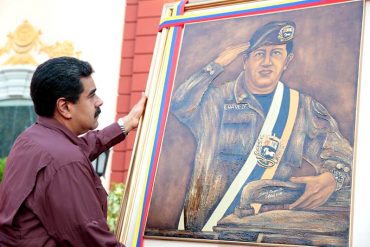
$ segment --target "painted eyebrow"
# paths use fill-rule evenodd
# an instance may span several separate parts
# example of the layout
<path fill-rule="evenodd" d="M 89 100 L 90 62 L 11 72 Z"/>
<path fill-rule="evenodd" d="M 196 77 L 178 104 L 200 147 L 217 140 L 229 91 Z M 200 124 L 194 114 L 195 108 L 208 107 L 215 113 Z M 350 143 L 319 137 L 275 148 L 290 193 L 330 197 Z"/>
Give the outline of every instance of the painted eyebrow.
<path fill-rule="evenodd" d="M 97 88 L 93 89 L 89 92 L 88 97 L 89 97 L 95 94 L 96 90 L 96 89 Z"/>
<path fill-rule="evenodd" d="M 254 51 L 251 53 L 255 55 L 257 54 L 260 53 L 266 53 L 266 51 L 262 49 L 258 49 Z"/>

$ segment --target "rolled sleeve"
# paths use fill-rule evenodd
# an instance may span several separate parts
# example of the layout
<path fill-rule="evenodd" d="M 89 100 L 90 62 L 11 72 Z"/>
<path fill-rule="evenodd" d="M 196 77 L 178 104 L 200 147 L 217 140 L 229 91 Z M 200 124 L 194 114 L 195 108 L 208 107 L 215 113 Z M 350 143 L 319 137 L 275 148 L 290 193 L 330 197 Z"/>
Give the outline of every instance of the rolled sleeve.
<path fill-rule="evenodd" d="M 98 157 L 101 153 L 107 150 L 111 147 L 117 144 L 125 139 L 125 135 L 124 134 L 117 123 L 114 123 L 101 130 L 91 131 L 80 137 L 84 144 L 85 144 L 83 149 L 84 153 L 88 156 L 91 161 Z"/>

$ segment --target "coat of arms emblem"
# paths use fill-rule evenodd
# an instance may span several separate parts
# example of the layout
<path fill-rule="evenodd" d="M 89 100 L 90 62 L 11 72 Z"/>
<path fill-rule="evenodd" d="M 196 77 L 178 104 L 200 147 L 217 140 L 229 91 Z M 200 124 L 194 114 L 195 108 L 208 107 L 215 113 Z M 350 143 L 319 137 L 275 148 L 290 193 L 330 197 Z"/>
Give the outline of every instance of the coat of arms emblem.
<path fill-rule="evenodd" d="M 267 168 L 272 167 L 277 164 L 280 158 L 281 154 L 282 147 L 281 141 L 278 137 L 274 136 L 265 135 L 260 137 L 257 141 L 256 149 L 255 153 L 257 160 L 257 164 L 263 168 Z"/>

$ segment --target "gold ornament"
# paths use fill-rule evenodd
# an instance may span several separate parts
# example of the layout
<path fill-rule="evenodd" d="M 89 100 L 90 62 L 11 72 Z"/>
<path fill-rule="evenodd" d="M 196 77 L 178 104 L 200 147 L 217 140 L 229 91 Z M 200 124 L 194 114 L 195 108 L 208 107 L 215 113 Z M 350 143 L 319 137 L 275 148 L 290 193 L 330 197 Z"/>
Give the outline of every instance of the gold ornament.
<path fill-rule="evenodd" d="M 40 53 L 46 53 L 49 58 L 53 58 L 62 56 L 66 56 L 79 57 L 81 52 L 76 52 L 72 42 L 68 41 L 61 42 L 57 42 L 53 45 L 46 45 L 41 41 L 40 37 L 42 33 L 31 25 L 26 19 L 20 26 L 18 26 L 14 33 L 8 34 L 8 41 L 4 46 L 0 48 L 0 56 L 6 53 L 8 54 L 11 53 L 10 58 L 5 61 L 4 65 L 16 65 L 23 64 L 37 65 L 38 63 L 34 58 L 31 52 Z"/>

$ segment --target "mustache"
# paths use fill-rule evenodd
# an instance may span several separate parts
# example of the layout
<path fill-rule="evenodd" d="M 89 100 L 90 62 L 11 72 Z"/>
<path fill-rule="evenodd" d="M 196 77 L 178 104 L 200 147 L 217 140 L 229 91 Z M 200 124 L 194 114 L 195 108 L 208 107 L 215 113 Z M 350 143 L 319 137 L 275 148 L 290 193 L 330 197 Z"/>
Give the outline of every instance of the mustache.
<path fill-rule="evenodd" d="M 101 112 L 101 109 L 99 108 L 97 108 L 96 113 L 95 111 L 94 117 L 98 117 Z"/>

